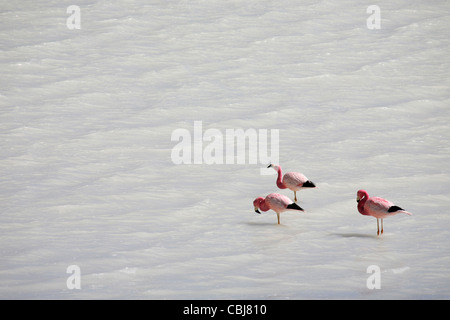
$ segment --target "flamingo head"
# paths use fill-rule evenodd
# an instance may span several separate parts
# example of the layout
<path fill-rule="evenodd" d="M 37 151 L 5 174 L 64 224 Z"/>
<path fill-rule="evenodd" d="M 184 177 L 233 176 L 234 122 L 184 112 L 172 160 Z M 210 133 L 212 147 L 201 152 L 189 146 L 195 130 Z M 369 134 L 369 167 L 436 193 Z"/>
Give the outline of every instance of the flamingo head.
<path fill-rule="evenodd" d="M 260 197 L 256 198 L 253 202 L 254 207 L 254 211 L 259 214 L 262 213 L 257 209 L 259 209 L 261 202 L 265 200 L 263 199 L 265 198 Z"/>
<path fill-rule="evenodd" d="M 276 171 L 278 171 L 279 166 L 272 164 L 268 164 L 270 165 L 266 168 L 272 168 Z"/>
<path fill-rule="evenodd" d="M 368 194 L 364 189 L 363 191 L 362 189 L 357 191 L 357 196 L 356 201 L 358 202 L 365 198 L 368 198 Z"/>

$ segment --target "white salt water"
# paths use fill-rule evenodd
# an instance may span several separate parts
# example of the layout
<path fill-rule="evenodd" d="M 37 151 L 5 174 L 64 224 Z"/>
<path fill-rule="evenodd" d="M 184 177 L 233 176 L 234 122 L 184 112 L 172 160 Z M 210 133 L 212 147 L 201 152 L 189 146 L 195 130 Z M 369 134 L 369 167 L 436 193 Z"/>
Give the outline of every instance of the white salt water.
<path fill-rule="evenodd" d="M 289 1 L 143 1 L 82 0 L 78 1 L 13 1 L 0 4 L 0 299 L 450 299 L 450 169 L 450 56 L 450 1 Z M 208 130 L 226 136 L 227 130 L 250 130 L 269 133 L 279 131 L 279 163 L 285 171 L 301 171 L 319 187 L 296 194 L 306 213 L 283 212 L 280 226 L 273 211 L 256 215 L 252 203 L 256 197 L 278 192 L 293 198 L 293 192 L 276 188 L 276 175 L 260 174 L 269 163 L 245 161 L 242 165 L 223 155 L 222 163 L 175 163 L 171 154 L 178 142 L 171 139 L 173 131 L 183 129 L 194 137 L 194 122 L 202 123 L 202 135 Z M 383 197 L 413 213 L 384 219 L 384 235 L 376 236 L 376 220 L 357 213 L 356 190 L 365 188 L 370 195 Z M 378 288 L 368 288 L 369 266 L 380 267 Z M 371 4 L 379 7 L 379 28 L 368 28 L 372 13 L 366 11 Z M 204 153 L 211 142 L 205 140 L 200 151 Z M 81 15 L 66 9 L 73 4 Z M 81 29 L 67 27 L 73 20 Z"/>

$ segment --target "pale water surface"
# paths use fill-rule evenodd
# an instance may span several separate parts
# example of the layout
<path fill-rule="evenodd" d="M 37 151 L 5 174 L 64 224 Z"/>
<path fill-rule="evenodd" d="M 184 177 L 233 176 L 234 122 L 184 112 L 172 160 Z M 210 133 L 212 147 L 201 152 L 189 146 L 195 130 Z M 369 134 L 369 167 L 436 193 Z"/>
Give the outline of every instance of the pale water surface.
<path fill-rule="evenodd" d="M 371 299 L 450 299 L 450 168 L 450 54 L 450 1 L 286 1 L 205 1 L 83 0 L 79 1 L 4 1 L 0 6 L 0 233 L 0 299 Z M 177 142 L 171 140 L 172 131 L 182 128 L 193 134 L 194 121 L 202 121 L 203 129 L 225 134 L 227 129 L 279 130 L 279 161 L 285 171 L 301 171 L 320 188 L 299 192 L 299 203 L 307 213 L 284 212 L 278 226 L 274 212 L 254 214 L 253 199 L 276 191 L 293 198 L 292 191 L 276 189 L 275 176 L 259 174 L 267 164 L 174 164 L 170 155 Z M 356 208 L 356 190 L 364 188 L 372 195 L 384 197 L 412 212 L 414 216 L 398 215 L 385 220 L 385 235 L 376 237 L 376 219 L 360 215 Z M 368 30 L 366 7 L 374 4 L 381 8 L 381 29 Z M 81 11 L 81 29 L 69 30 L 66 23 L 69 5 L 78 5 Z M 77 265 L 81 272 L 81 289 L 70 290 L 66 284 L 69 265 Z M 367 289 L 368 266 L 380 266 L 381 289 Z"/>

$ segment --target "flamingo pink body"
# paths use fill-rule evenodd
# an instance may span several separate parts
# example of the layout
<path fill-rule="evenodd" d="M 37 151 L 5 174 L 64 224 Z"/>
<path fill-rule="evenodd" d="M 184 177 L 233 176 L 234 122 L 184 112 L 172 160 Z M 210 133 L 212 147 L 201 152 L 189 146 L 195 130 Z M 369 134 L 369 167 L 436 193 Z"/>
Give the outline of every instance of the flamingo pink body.
<path fill-rule="evenodd" d="M 283 195 L 275 193 L 270 194 L 265 197 L 267 198 L 260 197 L 256 198 L 253 203 L 255 211 L 259 213 L 258 209 L 261 209 L 263 211 L 267 211 L 271 209 L 277 213 L 278 223 L 280 225 L 280 213 L 289 210 L 294 210 L 305 211 L 287 197 Z"/>
<path fill-rule="evenodd" d="M 271 167 L 277 171 L 278 175 L 276 183 L 279 189 L 285 189 L 287 188 L 295 192 L 294 193 L 295 201 L 297 201 L 296 192 L 304 188 L 316 188 L 315 184 L 311 181 L 304 175 L 302 173 L 294 172 L 288 172 L 283 177 L 281 166 L 278 166 L 270 164 L 269 167 Z"/>
<path fill-rule="evenodd" d="M 357 193 L 358 211 L 363 215 L 373 216 L 373 217 L 377 218 L 377 226 L 378 224 L 378 219 L 381 219 L 382 226 L 381 233 L 383 233 L 383 219 L 400 213 L 404 213 L 409 215 L 413 214 L 395 205 L 391 202 L 385 199 L 377 197 L 369 197 L 368 193 L 364 190 L 359 190 Z M 378 226 L 378 235 L 380 232 Z"/>

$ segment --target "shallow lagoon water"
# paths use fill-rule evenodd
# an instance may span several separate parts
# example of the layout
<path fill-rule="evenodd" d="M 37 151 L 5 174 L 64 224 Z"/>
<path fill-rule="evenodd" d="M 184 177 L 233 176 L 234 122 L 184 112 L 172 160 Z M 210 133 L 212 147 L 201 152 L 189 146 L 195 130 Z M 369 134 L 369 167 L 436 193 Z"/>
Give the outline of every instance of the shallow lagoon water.
<path fill-rule="evenodd" d="M 448 34 L 450 11 L 448 2 L 399 1 L 377 3 L 381 10 L 381 30 L 367 29 L 367 5 L 351 0 L 338 2 L 249 1 L 121 1 L 114 3 L 96 0 L 78 2 L 81 12 L 81 29 L 68 30 L 66 23 L 68 2 L 38 1 L 28 5 L 14 2 L 1 7 L 0 169 L 2 178 L 0 184 L 0 297 L 4 299 L 449 299 L 450 295 L 449 219 L 449 74 L 450 66 Z M 254 214 L 252 200 L 276 191 L 293 198 L 292 191 L 276 189 L 275 175 L 261 175 L 259 170 L 268 164 L 175 164 L 170 156 L 177 142 L 170 139 L 174 130 L 185 129 L 194 135 L 194 121 L 202 121 L 203 132 L 211 128 L 225 135 L 227 129 L 279 130 L 279 161 L 285 171 L 301 171 L 320 188 L 299 192 L 299 203 L 307 213 L 284 213 L 278 226 L 274 212 Z M 363 188 L 374 195 L 384 197 L 412 212 L 414 216 L 398 215 L 385 220 L 385 235 L 376 237 L 376 219 L 359 215 L 356 208 L 356 190 Z M 368 266 L 381 267 L 381 289 L 367 289 Z M 80 266 L 81 289 L 69 290 L 67 284 L 69 265 Z"/>

